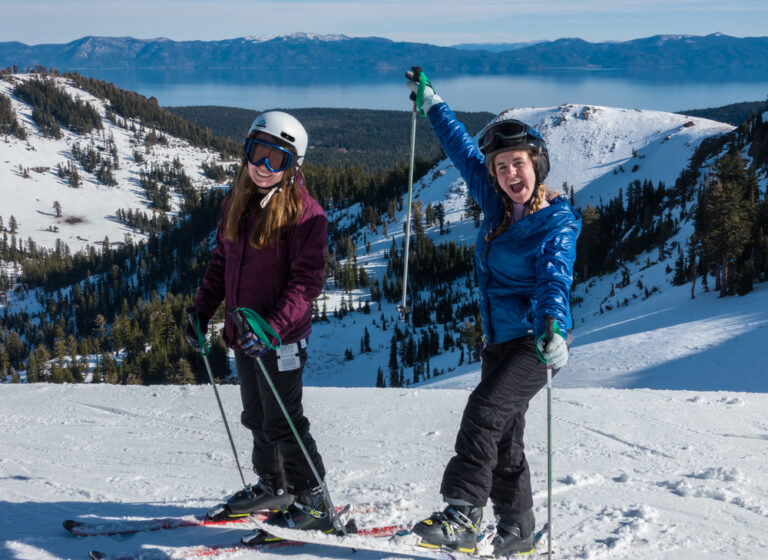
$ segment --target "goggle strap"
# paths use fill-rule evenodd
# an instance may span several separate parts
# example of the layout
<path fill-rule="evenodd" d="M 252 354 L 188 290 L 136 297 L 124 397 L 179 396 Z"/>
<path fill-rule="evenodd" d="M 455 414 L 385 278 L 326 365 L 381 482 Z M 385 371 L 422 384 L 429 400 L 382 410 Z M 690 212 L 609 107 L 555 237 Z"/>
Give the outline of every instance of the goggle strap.
<path fill-rule="evenodd" d="M 529 136 L 532 129 L 523 123 L 514 123 L 514 124 L 518 131 L 511 134 L 504 134 L 503 129 L 513 124 L 513 123 L 504 123 L 502 122 L 495 125 L 485 133 L 481 139 L 482 144 L 481 149 L 485 149 L 493 144 L 496 139 L 506 141 L 521 138 L 519 139 L 526 138 Z"/>
<path fill-rule="evenodd" d="M 271 143 L 258 139 L 252 138 L 247 140 L 245 151 L 246 157 L 250 163 L 256 166 L 261 165 L 263 162 L 271 172 L 276 172 L 282 171 L 290 167 L 293 157 L 293 153 L 289 150 Z M 250 152 L 252 144 L 258 144 L 268 146 L 271 148 L 263 158 L 255 162 L 251 158 Z M 272 151 L 276 151 L 284 156 L 284 165 L 278 169 L 274 169 L 269 162 L 269 157 Z"/>

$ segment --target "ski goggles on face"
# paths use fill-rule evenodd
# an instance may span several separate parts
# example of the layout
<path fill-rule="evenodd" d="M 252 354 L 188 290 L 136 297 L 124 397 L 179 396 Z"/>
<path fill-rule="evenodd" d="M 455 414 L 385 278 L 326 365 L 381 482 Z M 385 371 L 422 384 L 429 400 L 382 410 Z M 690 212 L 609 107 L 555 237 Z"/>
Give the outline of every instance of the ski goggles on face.
<path fill-rule="evenodd" d="M 479 149 L 485 153 L 492 150 L 488 149 L 496 145 L 504 146 L 502 145 L 516 140 L 520 140 L 521 145 L 529 135 L 539 138 L 539 134 L 524 123 L 514 120 L 502 122 L 492 126 L 483 134 L 478 143 Z"/>
<path fill-rule="evenodd" d="M 282 147 L 260 139 L 252 138 L 247 140 L 244 148 L 245 154 L 248 160 L 252 165 L 257 166 L 264 164 L 270 171 L 274 173 L 286 170 L 290 167 L 293 157 L 293 153 Z"/>

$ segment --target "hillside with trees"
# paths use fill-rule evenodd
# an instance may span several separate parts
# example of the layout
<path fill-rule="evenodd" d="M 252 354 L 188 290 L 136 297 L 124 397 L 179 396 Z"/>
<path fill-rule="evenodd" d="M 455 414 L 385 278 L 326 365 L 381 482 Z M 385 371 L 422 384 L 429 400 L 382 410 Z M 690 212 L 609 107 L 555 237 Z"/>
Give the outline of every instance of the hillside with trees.
<path fill-rule="evenodd" d="M 299 119 L 308 131 L 310 146 L 306 159 L 306 163 L 341 170 L 350 167 L 359 167 L 368 173 L 385 171 L 408 159 L 410 147 L 411 113 L 407 111 L 319 108 L 294 108 L 286 110 Z M 260 111 L 227 107 L 203 106 L 167 107 L 168 111 L 201 128 L 241 143 L 248 128 Z M 417 139 L 416 156 L 425 161 L 435 161 L 445 157 L 426 120 L 420 117 L 417 121 Z M 475 134 L 493 118 L 493 114 L 485 112 L 460 112 L 456 113 L 471 134 Z"/>
<path fill-rule="evenodd" d="M 20 239 L 14 214 L 0 215 L 0 299 L 23 299 L 25 305 L 12 312 L 3 307 L 0 337 L 0 375 L 19 381 L 19 372 L 26 371 L 26 381 L 77 382 L 89 379 L 114 383 L 186 383 L 207 379 L 200 357 L 183 342 L 184 308 L 190 303 L 210 257 L 211 234 L 217 223 L 225 188 L 202 192 L 190 187 L 191 169 L 186 169 L 178 157 L 163 164 L 145 165 L 132 186 L 142 192 L 148 213 L 123 208 L 114 218 L 133 227 L 143 227 L 147 238 L 139 242 L 104 243 L 74 253 L 60 240 L 53 249 L 39 246 L 33 238 Z M 326 298 L 313 305 L 313 320 L 324 323 L 334 317 L 351 325 L 367 317 L 360 341 L 344 341 L 346 361 L 372 353 L 371 338 L 388 336 L 389 365 L 379 371 L 379 386 L 403 385 L 441 374 L 434 364 L 441 354 L 457 352 L 460 364 L 479 359 L 478 305 L 472 244 L 448 235 L 453 228 L 476 229 L 481 215 L 466 197 L 459 221 L 446 220 L 448 197 L 415 200 L 412 217 L 412 240 L 408 257 L 411 314 L 400 324 L 382 310 L 399 302 L 405 258 L 401 237 L 390 239 L 388 228 L 401 228 L 409 168 L 403 159 L 378 170 L 366 170 L 362 164 L 337 168 L 308 163 L 303 171 L 310 189 L 331 216 L 326 274 L 327 291 L 340 295 L 340 304 L 328 309 Z M 612 198 L 579 208 L 584 222 L 578 248 L 575 279 L 582 285 L 623 270 L 621 284 L 637 283 L 626 265 L 642 257 L 649 266 L 664 262 L 672 282 L 709 289 L 709 278 L 722 297 L 749 293 L 755 283 L 768 280 L 768 208 L 764 184 L 768 169 L 768 125 L 757 113 L 731 133 L 713 136 L 702 142 L 673 184 L 631 179 Z M 239 144 L 188 123 L 145 98 L 97 81 L 66 77 L 103 100 L 106 118 L 101 120 L 103 143 L 90 154 L 90 137 L 84 130 L 92 110 L 45 83 L 42 74 L 13 94 L 33 112 L 40 106 L 47 116 L 26 132 L 29 141 L 54 142 L 51 131 L 63 127 L 80 139 L 70 144 L 71 162 L 57 171 L 62 188 L 74 188 L 72 174 L 95 177 L 106 163 L 141 159 L 143 143 L 169 143 L 173 131 L 203 146 L 239 150 Z M 447 169 L 435 169 L 435 161 L 416 161 L 415 178 L 421 189 L 440 179 Z M 111 154 L 110 130 L 127 129 L 137 138 L 132 153 Z M 210 160 L 193 172 L 231 182 L 233 167 Z M 222 341 L 214 337 L 212 343 L 216 374 L 225 379 L 230 369 Z M 379 271 L 369 268 L 372 239 L 388 242 Z M 0 124 L 20 121 L 13 108 L 0 102 Z M 351 145 L 370 141 L 370 130 L 363 129 L 345 139 Z M 168 210 L 169 192 L 183 198 L 178 217 Z M 1 129 L 7 143 L 21 141 L 11 125 Z M 649 298 L 655 287 L 638 286 Z M 386 123 L 394 116 L 385 111 L 379 122 Z M 450 193 L 466 192 L 457 184 L 450 187 Z"/>

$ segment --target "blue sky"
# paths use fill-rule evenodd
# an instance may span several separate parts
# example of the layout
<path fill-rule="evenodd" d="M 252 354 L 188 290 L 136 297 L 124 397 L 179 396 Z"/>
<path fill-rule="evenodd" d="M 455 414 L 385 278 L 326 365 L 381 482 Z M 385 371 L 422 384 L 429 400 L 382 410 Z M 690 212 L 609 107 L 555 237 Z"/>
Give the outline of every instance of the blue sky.
<path fill-rule="evenodd" d="M 447 0 L 422 2 L 411 0 L 284 0 L 262 1 L 232 0 L 151 0 L 129 1 L 105 0 L 0 0 L 0 41 L 18 41 L 28 44 L 63 43 L 88 35 L 146 38 L 164 37 L 174 40 L 214 40 L 246 36 L 307 32 L 356 36 L 379 36 L 398 41 L 413 41 L 444 45 L 471 42 L 510 42 L 577 37 L 590 41 L 622 41 L 659 34 L 683 34 L 702 35 L 719 32 L 740 37 L 768 35 L 768 3 L 764 0 L 488 0 Z"/>

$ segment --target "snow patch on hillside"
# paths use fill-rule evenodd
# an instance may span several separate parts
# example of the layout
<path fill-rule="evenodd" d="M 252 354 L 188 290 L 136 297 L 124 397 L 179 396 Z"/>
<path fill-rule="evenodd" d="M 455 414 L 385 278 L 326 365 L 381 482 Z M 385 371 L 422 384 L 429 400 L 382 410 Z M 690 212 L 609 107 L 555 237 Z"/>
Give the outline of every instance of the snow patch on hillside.
<path fill-rule="evenodd" d="M 511 109 L 507 115 L 533 125 L 546 139 L 553 167 L 546 182 L 550 189 L 560 193 L 564 181 L 574 188 L 577 207 L 607 202 L 635 180 L 663 181 L 670 188 L 704 138 L 734 130 L 731 125 L 672 113 L 569 104 L 558 107 Z M 388 380 L 388 358 L 393 325 L 400 320 L 394 305 L 383 301 L 381 308 L 373 304 L 371 316 L 357 313 L 343 321 L 319 322 L 313 326 L 313 346 L 319 345 L 323 350 L 311 356 L 305 375 L 311 384 L 346 386 L 372 386 L 380 367 Z M 673 256 L 660 263 L 655 255 L 642 254 L 632 263 L 628 263 L 632 285 L 609 300 L 607 296 L 620 280 L 620 273 L 590 280 L 590 286 L 577 286 L 576 295 L 584 301 L 576 307 L 574 355 L 578 357 L 581 333 L 600 323 L 600 310 L 608 306 L 617 310 L 626 298 L 634 313 L 644 314 L 638 303 L 647 299 L 643 289 L 636 288 L 638 280 L 655 296 L 669 291 L 683 314 L 691 286 L 673 290 L 665 267 L 673 262 Z M 437 225 L 425 230 L 436 243 L 474 244 L 477 230 L 466 214 L 465 203 L 468 195 L 466 184 L 449 160 L 443 160 L 414 185 L 414 203 L 422 206 L 443 204 L 446 214 L 446 227 L 442 236 Z M 364 265 L 370 274 L 381 279 L 386 271 L 386 254 L 394 242 L 399 251 L 405 234 L 406 208 L 402 208 L 391 222 L 385 216 L 386 230 L 360 232 L 356 237 L 358 266 Z M 666 356 L 608 371 L 605 364 L 608 354 L 600 354 L 577 372 L 600 371 L 601 375 L 590 375 L 586 385 L 622 386 L 646 367 L 656 366 L 681 355 Z M 438 377 L 421 382 L 428 384 L 463 375 L 468 359 L 455 350 L 445 352 L 429 361 L 430 375 L 437 369 Z M 361 215 L 362 208 L 327 212 L 333 223 L 350 224 Z M 338 308 L 343 292 L 329 287 L 322 297 L 329 312 Z M 363 328 L 368 328 L 373 353 L 358 353 Z M 701 306 L 701 321 L 716 320 L 717 312 L 709 314 L 710 306 Z M 684 224 L 673 241 L 684 243 L 690 224 Z M 371 298 L 365 290 L 351 292 L 355 303 Z M 665 334 L 652 332 L 645 335 L 663 344 Z M 356 355 L 353 361 L 346 361 L 343 352 L 348 348 Z M 693 387 L 713 386 L 706 376 Z M 409 303 L 419 294 L 408 293 Z M 473 378 L 462 385 L 467 386 L 477 382 Z M 389 328 L 383 330 L 382 316 Z M 445 330 L 438 326 L 441 339 Z M 625 353 L 626 345 L 616 348 Z"/>
<path fill-rule="evenodd" d="M 2 136 L 2 155 L 0 159 L 0 187 L 3 197 L 1 215 L 6 229 L 12 214 L 18 223 L 18 238 L 26 243 L 31 238 L 39 247 L 54 248 L 59 240 L 67 245 L 73 253 L 91 246 L 99 246 L 107 236 L 111 244 L 141 240 L 148 236 L 117 222 L 116 213 L 119 209 L 145 212 L 151 215 L 153 211 L 139 183 L 140 171 L 148 172 L 153 165 L 160 166 L 179 161 L 195 187 L 203 191 L 215 186 L 215 182 L 203 176 L 202 163 L 222 163 L 219 154 L 192 146 L 188 142 L 163 134 L 168 140 L 167 145 L 157 143 L 148 151 L 142 142 L 137 144 L 132 131 L 116 125 L 107 118 L 105 102 L 73 86 L 64 77 L 54 79 L 74 100 L 80 99 L 90 104 L 102 117 L 103 130 L 96 130 L 86 135 L 78 135 L 62 127 L 63 136 L 59 140 L 43 137 L 32 119 L 32 108 L 11 95 L 15 84 L 0 79 L 0 93 L 9 96 L 18 121 L 27 131 L 27 140 L 20 140 L 13 136 Z M 93 145 L 98 152 L 104 154 L 106 143 L 111 137 L 118 149 L 120 168 L 114 171 L 117 186 L 105 186 L 78 164 L 78 171 L 83 182 L 80 188 L 71 188 L 66 180 L 57 176 L 57 164 L 65 165 L 72 160 L 71 149 L 77 143 L 83 150 Z M 176 216 L 181 200 L 177 194 L 172 193 L 172 210 L 168 217 Z M 134 150 L 140 152 L 145 160 L 139 164 L 133 159 Z M 53 207 L 56 201 L 60 202 L 62 215 L 57 217 Z M 14 75 L 13 81 L 31 79 L 31 75 Z M 127 126 L 141 127 L 140 121 L 128 121 Z M 28 177 L 24 177 L 24 170 L 29 170 Z M 146 128 L 142 137 L 152 130 Z"/>

